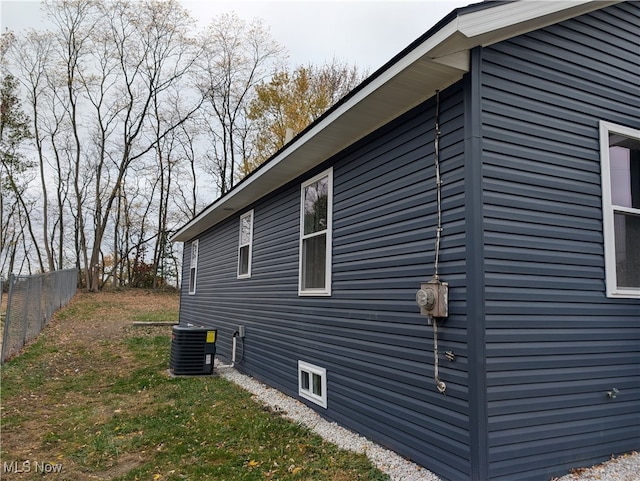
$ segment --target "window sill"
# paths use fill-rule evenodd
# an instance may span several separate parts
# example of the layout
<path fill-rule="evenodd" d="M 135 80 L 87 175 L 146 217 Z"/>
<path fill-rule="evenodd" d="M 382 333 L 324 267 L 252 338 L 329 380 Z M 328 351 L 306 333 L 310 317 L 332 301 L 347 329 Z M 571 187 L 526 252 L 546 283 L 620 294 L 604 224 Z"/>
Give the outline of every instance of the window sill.
<path fill-rule="evenodd" d="M 298 295 L 302 297 L 330 297 L 331 295 L 331 291 L 327 290 L 308 290 L 302 291 L 298 290 Z"/>
<path fill-rule="evenodd" d="M 607 298 L 628 299 L 640 299 L 640 289 L 617 289 L 612 291 L 607 291 Z"/>

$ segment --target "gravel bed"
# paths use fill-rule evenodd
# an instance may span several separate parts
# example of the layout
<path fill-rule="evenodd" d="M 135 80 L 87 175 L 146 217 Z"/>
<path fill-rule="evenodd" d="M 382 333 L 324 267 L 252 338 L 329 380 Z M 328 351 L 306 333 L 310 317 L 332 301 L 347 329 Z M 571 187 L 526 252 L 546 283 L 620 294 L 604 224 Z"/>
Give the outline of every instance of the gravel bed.
<path fill-rule="evenodd" d="M 364 453 L 377 468 L 389 475 L 391 481 L 443 481 L 439 477 L 422 467 L 403 458 L 397 454 L 380 446 L 365 438 L 333 422 L 327 421 L 306 405 L 230 367 L 218 365 L 215 371 L 221 376 L 233 382 L 251 393 L 261 402 L 283 416 L 306 427 L 326 440 L 344 449 L 359 453 Z M 640 481 L 640 453 L 632 452 L 591 468 L 579 468 L 560 478 L 555 478 L 551 481 Z"/>
<path fill-rule="evenodd" d="M 612 459 L 599 465 L 588 468 L 579 468 L 572 470 L 572 472 L 559 478 L 554 478 L 554 481 L 640 481 L 640 453 L 636 452 L 632 452 Z"/>
<path fill-rule="evenodd" d="M 285 417 L 306 427 L 326 440 L 344 449 L 365 454 L 375 466 L 388 475 L 392 481 L 442 481 L 439 477 L 422 467 L 403 458 L 397 454 L 380 446 L 365 438 L 333 422 L 327 421 L 306 405 L 264 384 L 229 367 L 216 367 L 217 374 L 235 383 L 251 393 L 261 402 Z"/>

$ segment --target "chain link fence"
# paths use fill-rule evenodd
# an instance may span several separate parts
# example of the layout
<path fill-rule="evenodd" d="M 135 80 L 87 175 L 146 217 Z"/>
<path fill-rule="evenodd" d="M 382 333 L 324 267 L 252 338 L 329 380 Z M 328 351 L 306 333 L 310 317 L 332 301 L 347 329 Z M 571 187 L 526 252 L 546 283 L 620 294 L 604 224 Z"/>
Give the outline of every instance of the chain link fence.
<path fill-rule="evenodd" d="M 27 343 L 35 339 L 52 316 L 55 311 L 67 304 L 76 293 L 77 283 L 77 269 L 69 269 L 31 276 L 17 276 L 12 274 L 9 278 L 8 294 L 4 322 L 0 360 L 0 364 L 19 353 L 20 349 Z"/>

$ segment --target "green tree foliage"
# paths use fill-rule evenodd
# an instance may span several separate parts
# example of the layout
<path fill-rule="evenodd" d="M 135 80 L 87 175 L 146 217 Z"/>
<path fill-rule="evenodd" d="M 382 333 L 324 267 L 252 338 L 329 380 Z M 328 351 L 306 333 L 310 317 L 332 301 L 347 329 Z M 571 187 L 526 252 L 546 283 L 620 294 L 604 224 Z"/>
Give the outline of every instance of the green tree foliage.
<path fill-rule="evenodd" d="M 25 239 L 24 231 L 28 229 L 33 240 L 33 231 L 30 219 L 31 205 L 25 198 L 28 170 L 35 164 L 24 155 L 23 148 L 26 142 L 32 137 L 29 127 L 29 119 L 23 111 L 20 99 L 18 95 L 19 90 L 18 81 L 6 68 L 6 54 L 14 40 L 12 33 L 4 33 L 0 39 L 0 64 L 1 68 L 0 89 L 0 251 L 6 253 L 3 257 L 3 264 L 8 261 L 7 268 L 12 270 L 19 244 L 25 245 Z"/>
<path fill-rule="evenodd" d="M 362 81 L 366 74 L 360 74 L 356 66 L 351 67 L 335 60 L 331 63 L 319 67 L 311 65 L 297 67 L 293 72 L 282 70 L 276 73 L 268 82 L 264 82 L 256 88 L 256 96 L 249 106 L 249 118 L 256 123 L 257 132 L 254 143 L 254 155 L 249 159 L 245 159 L 240 176 L 245 176 L 283 147 L 287 140 L 287 132 L 294 135 L 298 134 Z"/>
<path fill-rule="evenodd" d="M 31 134 L 29 130 L 29 119 L 23 111 L 21 102 L 18 96 L 18 83 L 15 77 L 8 72 L 3 65 L 0 86 L 0 153 L 3 169 L 19 175 L 32 165 L 19 150 L 24 142 L 31 138 Z M 3 34 L 1 44 L 2 56 L 4 65 L 4 55 L 11 40 L 11 34 Z M 3 177 L 2 181 L 6 182 L 7 178 Z"/>

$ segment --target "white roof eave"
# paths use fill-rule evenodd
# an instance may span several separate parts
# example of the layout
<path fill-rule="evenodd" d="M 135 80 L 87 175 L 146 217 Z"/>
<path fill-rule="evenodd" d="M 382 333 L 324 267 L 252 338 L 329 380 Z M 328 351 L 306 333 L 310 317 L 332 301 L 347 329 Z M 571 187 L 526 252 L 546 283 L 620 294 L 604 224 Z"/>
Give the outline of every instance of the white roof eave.
<path fill-rule="evenodd" d="M 559 1 L 524 1 L 504 4 L 459 15 L 398 59 L 343 102 L 339 104 L 281 150 L 264 165 L 233 189 L 208 207 L 173 235 L 172 242 L 188 241 L 237 212 L 246 209 L 249 205 L 320 164 L 377 129 L 433 96 L 437 90 L 441 90 L 461 79 L 469 68 L 470 49 L 482 45 L 487 45 L 618 2 Z"/>

